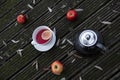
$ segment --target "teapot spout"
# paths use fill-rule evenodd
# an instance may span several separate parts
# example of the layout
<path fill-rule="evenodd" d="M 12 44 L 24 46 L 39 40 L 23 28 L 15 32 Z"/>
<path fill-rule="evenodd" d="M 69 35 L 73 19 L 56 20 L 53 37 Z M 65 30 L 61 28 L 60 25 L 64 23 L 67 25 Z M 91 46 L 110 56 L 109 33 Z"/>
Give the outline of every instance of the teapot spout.
<path fill-rule="evenodd" d="M 107 50 L 107 49 L 103 44 L 99 43 L 98 42 L 96 46 L 101 50 L 103 51 L 101 52 L 106 52 Z"/>

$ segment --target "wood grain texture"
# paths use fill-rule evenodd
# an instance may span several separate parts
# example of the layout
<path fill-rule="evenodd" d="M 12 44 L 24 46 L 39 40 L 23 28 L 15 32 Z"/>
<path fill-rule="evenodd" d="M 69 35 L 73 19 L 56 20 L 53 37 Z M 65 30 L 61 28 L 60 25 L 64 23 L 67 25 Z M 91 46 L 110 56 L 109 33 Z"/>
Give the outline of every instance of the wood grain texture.
<path fill-rule="evenodd" d="M 35 0 L 35 4 L 34 5 L 33 0 L 1 0 L 0 4 L 0 58 L 0 72 L 0 80 L 59 80 L 64 77 L 68 80 L 79 80 L 81 76 L 82 80 L 119 80 L 120 78 L 119 69 L 120 71 L 120 61 L 119 63 L 120 57 L 120 23 L 120 1 L 118 0 Z M 34 49 L 34 48 L 31 44 L 32 39 L 31 39 L 34 29 L 41 25 L 46 25 L 50 27 L 52 29 L 56 28 L 57 41 L 58 40 L 60 39 L 60 43 L 61 43 L 63 39 L 67 38 L 73 42 L 74 40 L 74 36 L 76 33 L 81 31 L 85 29 L 94 29 L 99 31 L 102 35 L 103 36 L 105 45 L 108 49 L 108 53 L 103 55 L 102 54 L 97 56 L 97 55 L 93 57 L 85 57 L 79 58 L 73 55 L 70 56 L 70 53 L 74 50 L 73 46 L 66 42 L 64 47 L 62 50 L 61 45 L 56 46 L 56 44 L 50 51 L 46 52 L 40 52 Z M 65 68 L 62 74 L 59 76 L 54 75 L 50 70 L 44 70 L 44 68 L 50 68 L 50 64 L 55 60 L 59 60 L 64 64 Z M 77 12 L 78 14 L 77 20 L 72 22 L 68 21 L 67 22 L 66 15 L 67 11 L 71 9 L 83 9 L 83 11 Z M 28 20 L 27 20 L 26 24 L 20 25 L 22 24 L 17 24 L 16 20 L 16 16 L 21 13 L 22 13 L 28 16 Z M 22 56 L 21 56 L 15 52 L 19 49 L 23 49 L 22 54 Z M 101 23 L 101 21 L 106 21 L 112 23 L 108 25 Z M 36 62 L 37 60 L 38 66 L 38 70 L 36 70 L 35 65 L 32 64 Z M 19 42 L 18 43 L 14 43 L 10 40 L 19 40 Z M 30 4 L 34 8 L 32 9 L 31 9 L 26 5 Z M 52 13 L 48 9 L 48 7 L 52 9 Z M 99 68 L 94 67 L 97 66 L 101 68 L 103 70 L 99 70 Z M 78 54 L 76 51 L 74 54 Z"/>

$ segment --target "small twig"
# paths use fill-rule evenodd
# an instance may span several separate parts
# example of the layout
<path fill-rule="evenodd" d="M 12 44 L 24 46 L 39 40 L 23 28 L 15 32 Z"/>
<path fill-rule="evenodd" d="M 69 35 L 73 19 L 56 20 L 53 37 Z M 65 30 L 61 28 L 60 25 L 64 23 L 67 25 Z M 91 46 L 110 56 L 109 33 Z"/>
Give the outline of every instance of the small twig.
<path fill-rule="evenodd" d="M 14 41 L 16 40 L 10 40 L 14 43 L 17 43 L 21 40 Z"/>
<path fill-rule="evenodd" d="M 3 39 L 3 43 L 6 47 L 7 45 L 7 44 Z"/>
<path fill-rule="evenodd" d="M 67 42 L 72 45 L 73 45 L 73 41 L 72 43 L 68 38 L 67 41 Z"/>
<path fill-rule="evenodd" d="M 32 7 L 29 3 L 27 6 L 31 9 L 33 9 L 33 5 Z"/>
<path fill-rule="evenodd" d="M 95 65 L 97 66 L 93 66 L 96 68 L 102 71 L 103 71 L 103 68 L 99 66 Z"/>
<path fill-rule="evenodd" d="M 48 8 L 49 12 L 52 12 L 52 10 L 49 6 Z"/>
<path fill-rule="evenodd" d="M 16 53 L 20 55 L 20 57 L 22 57 L 22 53 L 23 49 L 19 49 L 15 52 L 18 52 Z"/>

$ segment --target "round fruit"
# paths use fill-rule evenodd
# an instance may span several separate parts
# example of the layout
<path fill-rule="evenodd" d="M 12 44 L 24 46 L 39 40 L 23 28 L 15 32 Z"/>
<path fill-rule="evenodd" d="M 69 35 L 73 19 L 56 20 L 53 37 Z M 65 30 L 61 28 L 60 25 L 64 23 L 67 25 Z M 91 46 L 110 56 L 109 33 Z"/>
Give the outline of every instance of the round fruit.
<path fill-rule="evenodd" d="M 69 10 L 66 15 L 67 19 L 70 21 L 74 21 L 77 17 L 77 12 L 74 10 Z"/>
<path fill-rule="evenodd" d="M 57 74 L 55 75 L 60 75 L 62 73 L 63 69 L 63 65 L 60 61 L 56 61 L 52 63 L 51 66 L 52 73 Z"/>
<path fill-rule="evenodd" d="M 22 14 L 21 14 L 17 16 L 17 22 L 21 24 L 25 23 L 26 21 L 26 16 Z"/>

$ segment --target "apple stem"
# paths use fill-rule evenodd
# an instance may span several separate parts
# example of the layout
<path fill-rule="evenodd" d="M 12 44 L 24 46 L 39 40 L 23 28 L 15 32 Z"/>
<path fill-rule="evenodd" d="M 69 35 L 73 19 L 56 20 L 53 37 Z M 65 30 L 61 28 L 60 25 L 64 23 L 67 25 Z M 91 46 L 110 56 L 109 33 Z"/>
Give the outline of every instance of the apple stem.
<path fill-rule="evenodd" d="M 59 66 L 55 65 L 55 69 L 59 68 L 57 67 Z"/>
<path fill-rule="evenodd" d="M 70 17 L 71 16 L 74 14 L 70 13 Z"/>

